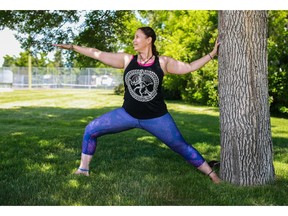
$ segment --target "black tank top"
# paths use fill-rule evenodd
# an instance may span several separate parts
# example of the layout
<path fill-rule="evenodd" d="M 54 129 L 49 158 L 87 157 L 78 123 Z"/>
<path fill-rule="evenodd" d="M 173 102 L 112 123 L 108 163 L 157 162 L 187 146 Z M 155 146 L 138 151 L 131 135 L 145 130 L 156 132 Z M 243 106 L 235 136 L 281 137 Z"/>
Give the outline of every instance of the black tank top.
<path fill-rule="evenodd" d="M 163 96 L 161 89 L 162 89 L 162 84 L 164 73 L 160 66 L 159 59 L 156 55 L 154 62 L 150 65 L 140 65 L 137 61 L 137 56 L 134 56 L 124 72 L 124 84 L 125 90 L 123 107 L 126 111 L 128 113 L 135 118 L 140 119 L 147 119 L 159 117 L 167 113 L 167 108 Z"/>

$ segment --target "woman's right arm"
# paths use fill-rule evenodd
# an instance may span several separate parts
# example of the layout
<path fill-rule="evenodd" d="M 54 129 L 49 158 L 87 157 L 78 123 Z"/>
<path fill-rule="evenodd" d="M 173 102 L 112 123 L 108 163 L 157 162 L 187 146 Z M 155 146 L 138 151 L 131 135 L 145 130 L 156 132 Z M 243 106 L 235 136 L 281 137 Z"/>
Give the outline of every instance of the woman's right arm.
<path fill-rule="evenodd" d="M 130 61 L 132 56 L 131 54 L 123 53 L 118 53 L 104 52 L 99 50 L 95 48 L 84 47 L 76 45 L 68 44 L 54 44 L 54 46 L 64 49 L 67 49 L 72 50 L 84 55 L 100 61 L 105 64 L 115 68 L 122 68 L 120 69 L 126 68 Z"/>

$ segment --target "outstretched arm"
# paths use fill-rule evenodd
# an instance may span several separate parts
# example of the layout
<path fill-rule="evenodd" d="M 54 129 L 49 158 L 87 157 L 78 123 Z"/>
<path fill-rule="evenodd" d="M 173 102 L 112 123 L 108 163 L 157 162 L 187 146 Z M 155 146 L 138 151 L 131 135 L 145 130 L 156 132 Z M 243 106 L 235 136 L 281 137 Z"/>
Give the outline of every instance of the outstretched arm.
<path fill-rule="evenodd" d="M 170 57 L 162 56 L 161 59 L 164 71 L 167 73 L 176 74 L 181 75 L 179 74 L 184 74 L 198 70 L 211 60 L 212 60 L 215 55 L 217 55 L 217 51 L 220 44 L 221 43 L 216 40 L 216 41 L 213 51 L 199 59 L 194 61 L 190 63 L 185 63 L 174 59 Z"/>
<path fill-rule="evenodd" d="M 64 49 L 72 50 L 84 55 L 95 59 L 100 61 L 105 64 L 115 68 L 120 68 L 122 69 L 126 67 L 131 59 L 131 55 L 126 53 L 118 53 L 104 52 L 99 50 L 95 48 L 84 47 L 76 45 L 68 44 L 52 44 L 55 46 Z"/>

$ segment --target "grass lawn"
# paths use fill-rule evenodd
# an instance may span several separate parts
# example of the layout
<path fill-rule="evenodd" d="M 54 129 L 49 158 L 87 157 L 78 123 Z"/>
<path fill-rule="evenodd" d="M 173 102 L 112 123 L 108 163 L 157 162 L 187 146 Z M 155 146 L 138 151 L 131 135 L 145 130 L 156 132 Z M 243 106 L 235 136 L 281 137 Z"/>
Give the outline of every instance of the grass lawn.
<path fill-rule="evenodd" d="M 102 114 L 122 105 L 122 96 L 115 96 L 111 90 L 16 90 L 12 92 L 0 92 L 0 205 L 30 205 L 53 206 L 63 205 L 108 206 L 112 205 L 123 206 L 164 206 L 168 205 L 179 206 L 253 206 L 288 205 L 288 119 L 272 118 L 272 132 L 274 147 L 274 162 L 277 178 L 274 184 L 270 185 L 253 187 L 242 187 L 226 184 L 214 185 L 209 179 L 194 168 L 150 134 L 142 130 L 136 129 L 99 138 L 97 150 L 90 167 L 91 171 L 90 177 L 72 175 L 79 165 L 81 150 L 81 143 L 83 132 L 89 121 Z M 207 160 L 219 160 L 220 151 L 219 136 L 219 114 L 216 108 L 189 105 L 178 102 L 167 102 L 168 107 L 185 139 L 199 150 Z"/>

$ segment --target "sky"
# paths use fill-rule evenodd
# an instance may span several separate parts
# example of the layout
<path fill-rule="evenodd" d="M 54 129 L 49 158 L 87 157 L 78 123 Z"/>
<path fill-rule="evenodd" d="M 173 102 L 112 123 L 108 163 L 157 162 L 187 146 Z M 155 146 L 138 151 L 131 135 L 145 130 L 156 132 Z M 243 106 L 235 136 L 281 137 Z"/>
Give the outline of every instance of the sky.
<path fill-rule="evenodd" d="M 20 43 L 18 42 L 13 34 L 13 31 L 10 30 L 6 28 L 4 30 L 0 31 L 0 67 L 1 67 L 4 61 L 4 58 L 2 58 L 6 55 L 13 56 L 19 56 L 19 53 L 24 51 L 20 48 Z"/>
<path fill-rule="evenodd" d="M 155 10 L 159 9 L 164 10 L 202 10 L 235 10 L 258 9 L 265 10 L 269 9 L 278 10 L 288 10 L 288 3 L 282 3 L 286 1 L 257 0 L 243 0 L 239 1 L 223 0 L 200 0 L 202 1 L 194 0 L 165 0 L 165 4 L 156 4 L 154 0 L 145 0 L 145 4 L 131 4 L 131 0 L 121 0 L 121 5 L 119 0 L 96 1 L 97 5 L 94 1 L 83 0 L 74 0 L 70 1 L 68 7 L 66 1 L 57 1 L 57 5 L 50 3 L 55 0 L 44 1 L 23 0 L 19 2 L 19 0 L 8 0 L 5 4 L 0 6 L 0 10 L 37 10 L 52 9 L 56 10 L 60 9 L 77 10 L 89 10 L 93 9 L 106 10 L 112 10 L 114 9 L 119 10 L 123 9 L 128 10 Z M 12 31 L 8 29 L 0 30 L 0 68 L 4 61 L 3 56 L 7 55 L 14 56 L 19 56 L 19 53 L 25 51 L 20 48 L 20 44 L 15 38 Z M 95 3 L 91 6 L 91 2 Z M 85 4 L 82 3 L 85 1 Z"/>

